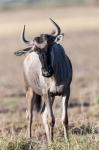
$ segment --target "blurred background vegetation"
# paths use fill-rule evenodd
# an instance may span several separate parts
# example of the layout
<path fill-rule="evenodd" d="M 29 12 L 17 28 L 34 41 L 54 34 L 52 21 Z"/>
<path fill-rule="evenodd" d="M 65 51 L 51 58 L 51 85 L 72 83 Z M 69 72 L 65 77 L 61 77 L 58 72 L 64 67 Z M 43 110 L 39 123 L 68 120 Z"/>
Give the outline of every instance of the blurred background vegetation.
<path fill-rule="evenodd" d="M 26 6 L 31 6 L 32 3 L 32 6 L 41 6 L 39 7 L 43 6 L 45 7 L 46 6 L 78 6 L 76 5 L 80 6 L 78 5 L 89 6 L 95 6 L 99 5 L 99 0 L 0 0 L 0 8 L 3 9 L 7 9 L 19 6 L 23 7 Z"/>

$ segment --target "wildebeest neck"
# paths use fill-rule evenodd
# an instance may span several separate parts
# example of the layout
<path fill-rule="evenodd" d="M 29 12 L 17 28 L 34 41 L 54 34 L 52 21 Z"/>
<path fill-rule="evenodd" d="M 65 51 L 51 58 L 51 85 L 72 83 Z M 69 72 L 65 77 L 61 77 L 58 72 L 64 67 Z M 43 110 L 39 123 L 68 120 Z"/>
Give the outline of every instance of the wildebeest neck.
<path fill-rule="evenodd" d="M 66 83 L 66 84 L 70 84 L 70 83 L 72 79 L 72 65 L 68 57 L 65 53 L 64 48 L 59 44 L 54 44 L 51 49 L 51 65 L 54 71 L 54 75 L 57 85 L 60 85 Z"/>

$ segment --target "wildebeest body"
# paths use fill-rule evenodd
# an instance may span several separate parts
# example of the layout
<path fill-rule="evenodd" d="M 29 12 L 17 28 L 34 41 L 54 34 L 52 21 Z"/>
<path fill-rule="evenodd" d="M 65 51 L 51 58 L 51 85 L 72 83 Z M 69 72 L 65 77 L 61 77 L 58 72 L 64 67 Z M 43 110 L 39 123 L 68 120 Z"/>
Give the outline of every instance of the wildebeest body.
<path fill-rule="evenodd" d="M 60 45 L 55 43 L 51 48 L 51 65 L 54 71 L 54 72 L 53 76 L 49 78 L 43 77 L 42 76 L 42 72 L 41 70 L 42 66 L 39 57 L 39 55 L 35 52 L 30 53 L 25 59 L 24 64 L 25 67 L 24 72 L 25 77 L 27 77 L 26 81 L 27 80 L 29 85 L 38 95 L 42 95 L 44 91 L 43 91 L 47 86 L 49 89 L 49 91 L 53 94 L 58 95 L 65 94 L 63 93 L 67 91 L 65 91 L 67 87 L 70 83 L 72 79 L 72 66 L 70 61 L 68 57 L 65 53 L 63 47 Z M 52 83 L 50 85 L 50 81 L 51 79 Z"/>

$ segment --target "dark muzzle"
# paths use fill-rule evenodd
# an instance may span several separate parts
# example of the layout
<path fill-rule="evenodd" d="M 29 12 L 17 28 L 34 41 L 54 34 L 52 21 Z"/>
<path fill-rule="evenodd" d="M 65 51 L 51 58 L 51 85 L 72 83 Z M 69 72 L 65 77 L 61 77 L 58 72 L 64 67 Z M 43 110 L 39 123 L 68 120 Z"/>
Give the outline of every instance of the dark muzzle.
<path fill-rule="evenodd" d="M 41 62 L 42 68 L 42 75 L 45 77 L 51 77 L 52 76 L 54 72 L 52 66 L 51 67 L 50 54 L 47 52 L 41 52 L 43 53 L 39 53 L 39 57 Z"/>

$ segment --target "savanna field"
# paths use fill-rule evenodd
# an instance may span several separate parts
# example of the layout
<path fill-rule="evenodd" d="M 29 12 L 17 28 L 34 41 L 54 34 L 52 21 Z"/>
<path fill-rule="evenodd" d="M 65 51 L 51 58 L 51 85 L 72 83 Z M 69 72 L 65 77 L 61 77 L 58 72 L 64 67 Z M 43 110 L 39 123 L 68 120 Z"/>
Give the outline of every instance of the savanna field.
<path fill-rule="evenodd" d="M 78 7 L 71 7 L 73 8 L 65 7 L 58 8 L 37 8 L 31 8 L 15 10 L 3 11 L 0 12 L 0 150 L 99 150 L 99 8 L 97 7 Z M 61 44 L 64 46 L 66 54 L 70 57 L 73 65 L 73 79 L 71 87 L 71 96 L 69 102 L 69 123 L 70 143 L 70 147 L 63 137 L 63 129 L 61 123 L 61 98 L 57 97 L 55 101 L 54 107 L 54 111 L 56 118 L 56 122 L 54 132 L 55 139 L 53 144 L 47 145 L 46 137 L 45 132 L 40 115 L 38 115 L 34 112 L 33 120 L 32 133 L 32 139 L 28 140 L 26 137 L 26 133 L 27 125 L 25 112 L 26 112 L 25 90 L 24 86 L 24 82 L 22 74 L 22 68 L 24 56 L 20 57 L 16 57 L 13 53 L 16 51 L 26 47 L 22 42 L 21 38 L 21 34 L 25 23 L 26 27 L 26 35 L 27 39 L 30 39 L 41 33 L 51 33 L 53 28 L 54 28 L 49 19 L 49 16 L 58 23 L 65 34 L 65 36 Z"/>

